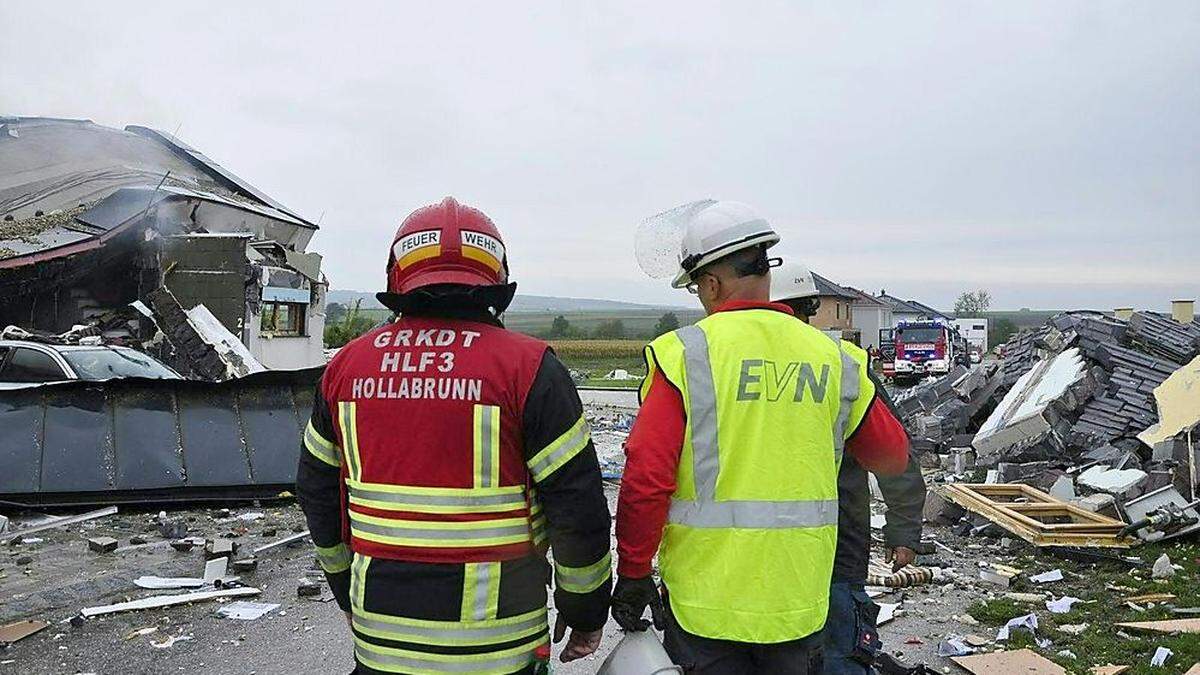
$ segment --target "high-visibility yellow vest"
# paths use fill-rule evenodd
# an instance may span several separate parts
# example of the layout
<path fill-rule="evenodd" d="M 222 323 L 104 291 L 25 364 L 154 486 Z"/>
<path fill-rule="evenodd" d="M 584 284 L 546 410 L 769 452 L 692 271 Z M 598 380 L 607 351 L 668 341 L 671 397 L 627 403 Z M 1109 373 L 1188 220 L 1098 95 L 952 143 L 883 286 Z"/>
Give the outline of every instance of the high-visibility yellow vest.
<path fill-rule="evenodd" d="M 867 373 L 867 355 L 861 348 L 831 338 L 787 314 L 765 308 L 716 313 L 696 323 L 660 337 L 647 346 L 648 387 L 657 369 L 683 394 L 687 423 L 674 493 L 659 555 L 661 573 L 676 620 L 689 633 L 710 638 L 765 644 L 799 639 L 820 630 L 825 622 L 837 533 L 837 476 L 845 439 L 858 427 L 875 392 Z"/>

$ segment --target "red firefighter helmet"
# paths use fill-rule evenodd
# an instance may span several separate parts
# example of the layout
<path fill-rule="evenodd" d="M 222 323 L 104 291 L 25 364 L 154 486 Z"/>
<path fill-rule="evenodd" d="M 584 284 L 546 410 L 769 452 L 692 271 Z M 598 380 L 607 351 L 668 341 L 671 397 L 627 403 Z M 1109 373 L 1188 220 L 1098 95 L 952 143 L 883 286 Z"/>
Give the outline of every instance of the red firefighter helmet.
<path fill-rule="evenodd" d="M 387 264 L 388 293 L 402 295 L 426 286 L 441 284 L 454 284 L 472 286 L 491 286 L 505 283 L 507 278 L 507 264 L 505 248 L 499 230 L 485 214 L 477 209 L 461 204 L 450 196 L 438 203 L 420 208 L 406 218 L 396 233 Z"/>

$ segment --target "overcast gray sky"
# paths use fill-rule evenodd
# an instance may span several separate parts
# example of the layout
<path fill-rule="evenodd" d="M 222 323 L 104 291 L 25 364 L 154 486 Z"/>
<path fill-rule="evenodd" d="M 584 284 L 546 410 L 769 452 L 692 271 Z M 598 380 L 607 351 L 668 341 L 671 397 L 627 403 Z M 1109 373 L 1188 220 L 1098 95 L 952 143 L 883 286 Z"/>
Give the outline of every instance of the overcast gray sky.
<path fill-rule="evenodd" d="M 450 193 L 487 211 L 504 231 L 516 279 L 524 292 L 687 304 L 691 299 L 643 276 L 633 260 L 632 235 L 644 216 L 704 196 L 748 201 L 785 236 L 781 249 L 837 281 L 948 307 L 960 289 L 988 287 L 999 308 L 1164 307 L 1171 298 L 1200 295 L 1200 2 L 822 3 L 499 3 L 339 3 L 291 1 L 278 3 L 6 3 L 0 6 L 0 114 L 78 117 L 109 125 L 146 124 L 178 136 L 323 227 L 311 247 L 323 253 L 334 288 L 377 290 L 394 228 L 409 211 Z"/>

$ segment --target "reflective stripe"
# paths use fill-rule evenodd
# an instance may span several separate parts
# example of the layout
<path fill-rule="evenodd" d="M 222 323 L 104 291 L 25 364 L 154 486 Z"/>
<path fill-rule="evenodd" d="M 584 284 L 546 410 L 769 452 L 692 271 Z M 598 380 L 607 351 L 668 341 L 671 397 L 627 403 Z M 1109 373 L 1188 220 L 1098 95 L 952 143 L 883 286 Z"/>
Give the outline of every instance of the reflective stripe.
<path fill-rule="evenodd" d="M 500 562 L 486 562 L 482 563 L 464 563 L 464 582 L 462 594 L 460 615 L 462 621 L 484 621 L 495 619 L 498 609 L 498 597 L 501 569 Z"/>
<path fill-rule="evenodd" d="M 533 519 L 531 526 L 533 544 L 539 545 L 546 540 L 547 536 L 546 527 L 546 519 L 544 516 L 540 516 Z"/>
<path fill-rule="evenodd" d="M 834 438 L 835 460 L 840 463 L 844 449 L 848 422 L 852 408 L 858 398 L 860 389 L 859 376 L 859 363 L 843 349 L 840 340 L 831 337 L 838 349 L 842 363 L 840 404 L 834 432 Z"/>
<path fill-rule="evenodd" d="M 495 487 L 499 482 L 500 416 L 500 408 L 495 406 L 474 405 L 474 487 Z"/>
<path fill-rule="evenodd" d="M 716 395 L 706 336 L 700 326 L 690 325 L 677 331 L 677 335 L 684 346 L 685 368 L 689 398 L 688 418 L 692 426 L 693 472 L 697 501 L 715 501 L 717 475 L 719 471 L 719 452 Z"/>
<path fill-rule="evenodd" d="M 611 554 L 607 552 L 600 560 L 588 566 L 576 568 L 568 567 L 555 562 L 556 579 L 558 587 L 568 592 L 579 594 L 589 593 L 602 585 L 611 577 Z"/>
<path fill-rule="evenodd" d="M 391 648 L 373 644 L 356 636 L 355 641 L 355 656 L 363 664 L 373 669 L 388 672 L 415 673 L 419 674 L 452 672 L 457 673 L 512 673 L 534 661 L 534 653 L 537 648 L 548 643 L 549 635 L 542 638 L 507 650 L 477 654 L 444 654 Z"/>
<path fill-rule="evenodd" d="M 695 500 L 672 499 L 668 518 L 669 522 L 697 528 L 749 528 L 760 529 L 824 527 L 837 524 L 837 500 L 797 500 L 779 501 L 757 500 L 716 500 L 716 483 L 720 468 L 716 396 L 706 334 L 698 325 L 691 325 L 675 331 L 683 346 L 688 394 L 688 421 L 692 428 L 693 476 L 696 496 Z M 839 454 L 842 443 L 835 439 L 835 449 Z"/>
<path fill-rule="evenodd" d="M 340 543 L 332 547 L 326 547 L 314 546 L 318 562 L 323 570 L 328 573 L 333 574 L 339 573 L 349 569 L 352 559 L 351 552 L 345 544 Z"/>
<path fill-rule="evenodd" d="M 425 521 L 390 519 L 371 516 L 350 510 L 351 534 L 360 538 L 385 544 L 430 547 L 494 546 L 529 541 L 530 537 L 529 521 L 525 518 L 472 521 Z"/>
<path fill-rule="evenodd" d="M 669 521 L 697 528 L 806 528 L 836 525 L 838 521 L 838 500 L 782 501 L 699 501 L 673 500 L 670 507 Z"/>
<path fill-rule="evenodd" d="M 548 626 L 546 609 L 541 608 L 525 614 L 480 622 L 472 621 L 433 621 L 389 616 L 363 611 L 356 608 L 353 615 L 354 629 L 367 635 L 390 640 L 442 646 L 482 646 L 513 641 L 546 631 Z"/>
<path fill-rule="evenodd" d="M 304 433 L 304 445 L 308 452 L 319 460 L 334 467 L 341 467 L 340 450 L 335 444 L 322 437 L 309 420 Z"/>
<path fill-rule="evenodd" d="M 355 553 L 351 567 L 350 594 L 352 609 L 360 608 L 364 607 L 364 597 L 367 571 L 371 562 L 371 557 Z"/>
<path fill-rule="evenodd" d="M 525 508 L 526 502 L 523 486 L 509 486 L 497 488 L 436 488 L 397 486 L 347 481 L 348 490 L 351 503 L 387 510 L 398 510 L 423 513 L 481 513 L 510 511 Z"/>
<path fill-rule="evenodd" d="M 535 482 L 541 482 L 586 447 L 590 441 L 590 431 L 582 413 L 577 422 L 568 430 L 558 438 L 528 460 L 527 464 Z"/>
<path fill-rule="evenodd" d="M 339 421 L 341 428 L 344 453 L 347 461 L 349 478 L 356 480 L 361 479 L 362 471 L 357 439 L 356 418 L 356 402 L 339 402 Z"/>

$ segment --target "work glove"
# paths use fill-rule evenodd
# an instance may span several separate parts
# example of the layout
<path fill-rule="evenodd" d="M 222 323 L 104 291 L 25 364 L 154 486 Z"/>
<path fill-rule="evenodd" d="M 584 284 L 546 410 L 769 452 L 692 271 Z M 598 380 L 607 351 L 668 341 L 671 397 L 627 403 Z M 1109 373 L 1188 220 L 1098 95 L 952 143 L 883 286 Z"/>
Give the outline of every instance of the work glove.
<path fill-rule="evenodd" d="M 621 576 L 616 583 L 611 602 L 611 612 L 615 621 L 626 631 L 646 631 L 652 622 L 643 618 L 644 611 L 649 605 L 654 627 L 659 630 L 663 630 L 665 626 L 664 608 L 659 590 L 652 577 L 632 578 Z"/>

